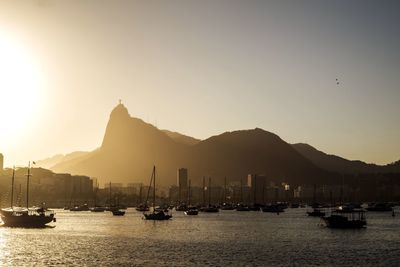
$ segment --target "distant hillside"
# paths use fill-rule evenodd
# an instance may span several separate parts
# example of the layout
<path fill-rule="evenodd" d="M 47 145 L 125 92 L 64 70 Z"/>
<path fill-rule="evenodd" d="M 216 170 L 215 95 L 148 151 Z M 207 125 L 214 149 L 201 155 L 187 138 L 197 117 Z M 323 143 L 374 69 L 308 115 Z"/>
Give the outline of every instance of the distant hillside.
<path fill-rule="evenodd" d="M 172 139 L 177 142 L 186 145 L 190 145 L 190 146 L 198 144 L 201 140 L 185 135 L 181 134 L 177 132 L 173 132 L 168 130 L 161 130 L 165 133 Z"/>
<path fill-rule="evenodd" d="M 98 178 L 101 184 L 108 181 L 131 182 L 148 182 L 153 163 L 157 166 L 158 176 L 157 182 L 166 185 L 176 184 L 176 172 L 179 167 L 188 167 L 189 175 L 194 184 L 200 184 L 203 176 L 211 176 L 214 184 L 222 184 L 225 175 L 233 179 L 239 179 L 244 178 L 250 173 L 266 174 L 278 181 L 287 181 L 291 183 L 312 183 L 332 178 L 332 174 L 317 167 L 310 161 L 297 152 L 292 146 L 285 142 L 276 135 L 260 129 L 229 132 L 197 142 L 190 138 L 182 138 L 180 134 L 162 131 L 140 119 L 131 117 L 125 107 L 121 103 L 112 111 L 107 125 L 103 142 L 100 148 L 81 157 L 59 163 L 51 169 L 57 172 L 69 172 L 73 174 L 83 174 Z M 186 141 L 176 141 L 177 139 Z"/>
<path fill-rule="evenodd" d="M 307 144 L 300 143 L 294 144 L 291 146 L 298 151 L 302 155 L 311 161 L 317 166 L 323 169 L 336 172 L 349 174 L 364 173 L 379 173 L 396 172 L 400 172 L 400 161 L 395 162 L 384 166 L 374 164 L 370 164 L 357 160 L 348 160 L 344 158 L 338 156 L 332 155 L 327 154 Z"/>
<path fill-rule="evenodd" d="M 82 157 L 83 157 L 89 153 L 90 152 L 78 151 L 77 152 L 73 152 L 65 155 L 61 154 L 58 154 L 48 158 L 42 160 L 38 160 L 36 161 L 36 165 L 37 167 L 41 167 L 47 169 L 51 169 L 55 166 L 61 164 L 61 163 L 70 161 L 77 160 Z"/>

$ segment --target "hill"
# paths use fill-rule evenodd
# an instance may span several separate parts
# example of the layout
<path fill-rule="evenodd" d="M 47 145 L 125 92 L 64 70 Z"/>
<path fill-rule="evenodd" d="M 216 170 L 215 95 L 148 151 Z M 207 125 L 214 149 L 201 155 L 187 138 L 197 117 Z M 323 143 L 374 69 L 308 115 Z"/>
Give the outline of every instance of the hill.
<path fill-rule="evenodd" d="M 318 150 L 310 145 L 301 143 L 293 144 L 292 147 L 302 155 L 319 167 L 326 170 L 331 171 L 347 174 L 372 173 L 400 173 L 400 161 L 385 165 L 379 165 L 366 163 L 362 161 L 358 160 L 350 160 L 334 155 L 327 154 L 323 152 Z"/>
<path fill-rule="evenodd" d="M 130 116 L 125 106 L 119 104 L 111 113 L 102 144 L 100 148 L 81 157 L 59 163 L 51 169 L 57 172 L 69 172 L 73 174 L 83 174 L 98 178 L 101 184 L 108 181 L 129 182 L 148 182 L 153 164 L 157 166 L 159 182 L 164 185 L 176 184 L 176 172 L 179 167 L 188 167 L 189 175 L 194 184 L 200 184 L 203 176 L 212 176 L 214 184 L 222 184 L 223 177 L 227 176 L 234 180 L 244 178 L 250 173 L 266 174 L 278 181 L 286 181 L 292 183 L 313 183 L 317 180 L 330 179 L 333 175 L 317 167 L 309 160 L 296 151 L 293 147 L 274 134 L 258 128 L 250 130 L 227 132 L 196 143 L 176 142 L 177 138 L 171 138 L 171 133 L 163 131 L 139 119 Z"/>

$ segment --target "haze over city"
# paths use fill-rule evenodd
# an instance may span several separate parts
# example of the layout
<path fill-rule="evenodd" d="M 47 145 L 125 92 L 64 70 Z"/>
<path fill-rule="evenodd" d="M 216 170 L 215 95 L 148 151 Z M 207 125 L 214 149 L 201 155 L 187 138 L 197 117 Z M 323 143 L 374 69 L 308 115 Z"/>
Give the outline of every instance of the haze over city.
<path fill-rule="evenodd" d="M 386 0 L 382 6 L 379 1 L 295 1 L 161 1 L 37 1 L 20 2 L 0 1 L 0 152 L 5 155 L 5 166 L 26 165 L 28 161 L 80 150 L 93 150 L 101 145 L 110 112 L 121 99 L 133 117 L 138 117 L 163 129 L 175 131 L 202 139 L 227 131 L 260 127 L 276 134 L 289 143 L 306 142 L 325 152 L 383 165 L 400 159 L 400 120 L 399 59 L 400 33 L 399 2 Z"/>

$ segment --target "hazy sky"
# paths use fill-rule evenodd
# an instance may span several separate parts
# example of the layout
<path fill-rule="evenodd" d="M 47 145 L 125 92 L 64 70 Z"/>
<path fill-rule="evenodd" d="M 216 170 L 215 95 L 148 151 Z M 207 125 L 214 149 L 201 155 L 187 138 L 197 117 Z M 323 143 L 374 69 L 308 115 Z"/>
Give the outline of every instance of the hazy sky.
<path fill-rule="evenodd" d="M 400 159 L 400 1 L 299 1 L 253 1 L 249 0 L 181 1 L 38 1 L 0 1 L 0 151 L 6 156 L 6 165 L 23 164 L 59 153 L 66 153 L 78 150 L 92 150 L 101 144 L 109 113 L 121 97 L 131 115 L 156 124 L 160 128 L 173 130 L 202 139 L 227 131 L 259 127 L 277 134 L 288 143 L 306 142 L 325 152 L 376 163 L 387 163 Z"/>

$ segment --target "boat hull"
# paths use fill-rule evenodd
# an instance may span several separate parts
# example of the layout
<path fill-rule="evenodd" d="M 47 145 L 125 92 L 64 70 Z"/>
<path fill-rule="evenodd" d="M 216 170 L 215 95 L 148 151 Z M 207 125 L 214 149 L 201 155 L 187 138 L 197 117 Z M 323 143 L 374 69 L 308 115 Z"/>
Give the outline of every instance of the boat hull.
<path fill-rule="evenodd" d="M 332 216 L 322 218 L 326 224 L 327 227 L 332 228 L 348 229 L 350 228 L 354 229 L 358 228 L 362 228 L 366 226 L 366 221 L 360 220 L 349 220 L 346 218 L 345 217 L 332 215 Z"/>
<path fill-rule="evenodd" d="M 112 211 L 113 216 L 124 216 L 125 215 L 125 211 L 119 210 L 114 210 L 116 211 Z"/>
<path fill-rule="evenodd" d="M 6 214 L 8 215 L 1 214 L 1 218 L 4 224 L 4 226 L 11 227 L 15 227 L 34 228 L 45 227 L 49 222 L 55 221 L 54 214 L 46 215 L 23 215 L 19 216 L 11 215 Z"/>
<path fill-rule="evenodd" d="M 183 213 L 186 215 L 198 215 L 198 210 L 188 210 Z"/>
<path fill-rule="evenodd" d="M 163 212 L 156 212 L 152 213 L 144 213 L 144 219 L 147 220 L 168 220 L 173 217 L 171 216 L 173 215 L 166 214 Z"/>

